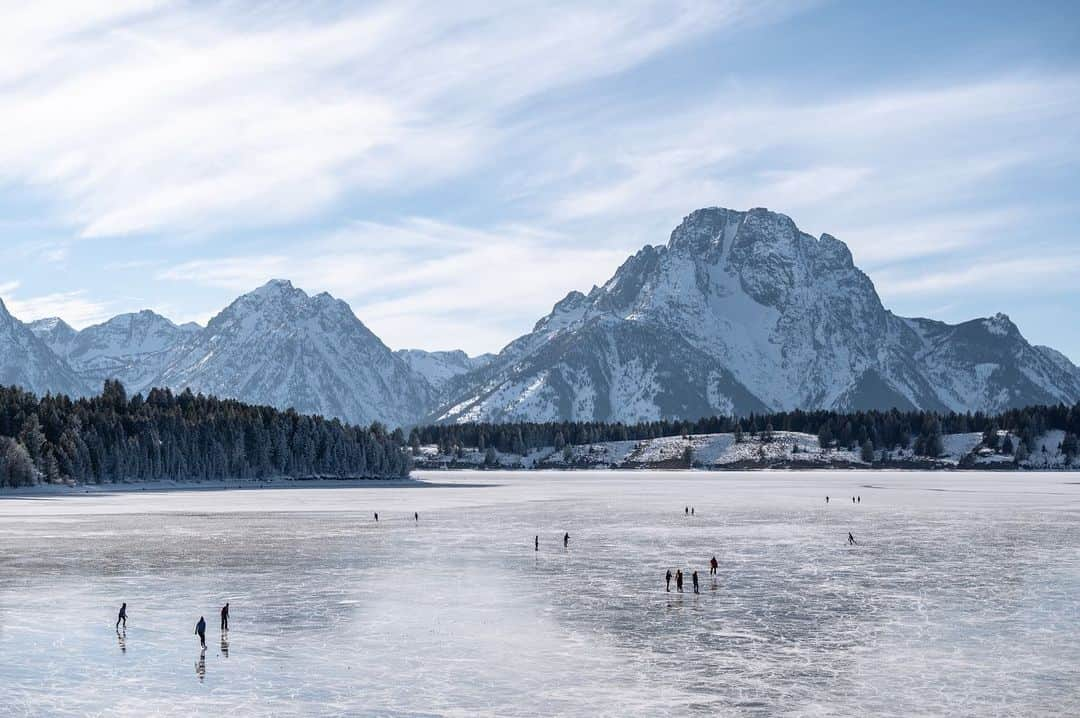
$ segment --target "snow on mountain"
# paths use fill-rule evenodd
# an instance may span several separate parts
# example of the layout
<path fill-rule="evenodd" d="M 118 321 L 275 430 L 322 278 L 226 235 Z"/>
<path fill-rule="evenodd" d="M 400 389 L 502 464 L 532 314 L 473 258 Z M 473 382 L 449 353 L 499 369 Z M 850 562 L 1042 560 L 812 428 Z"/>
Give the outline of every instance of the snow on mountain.
<path fill-rule="evenodd" d="M 209 322 L 206 328 L 189 339 L 150 384 L 237 398 L 247 402 L 340 418 L 361 425 L 377 420 L 394 426 L 411 424 L 424 414 L 431 401 L 431 386 L 362 324 L 346 303 L 325 293 L 309 296 L 286 280 L 275 280 L 237 299 Z"/>
<path fill-rule="evenodd" d="M 161 373 L 185 342 L 201 331 L 197 324 L 179 326 L 148 309 L 137 313 L 121 314 L 103 323 L 91 326 L 77 332 L 58 318 L 39 320 L 30 325 L 31 329 L 76 371 L 88 383 L 99 387 L 106 379 L 119 378 L 130 392 L 142 392 L 150 388 L 150 382 Z"/>
<path fill-rule="evenodd" d="M 59 317 L 50 317 L 29 322 L 26 326 L 51 349 L 58 354 L 63 354 L 60 348 L 65 347 L 74 339 L 78 332 Z"/>
<path fill-rule="evenodd" d="M 64 360 L 56 355 L 29 327 L 12 316 L 0 299 L 0 385 L 16 385 L 36 394 L 61 393 L 73 396 L 79 396 L 91 393 L 91 389 L 71 368 Z M 62 329 L 53 328 L 62 334 Z"/>
<path fill-rule="evenodd" d="M 495 355 L 488 353 L 471 358 L 462 350 L 442 351 L 428 351 L 416 349 L 402 349 L 395 352 L 413 371 L 422 376 L 436 389 L 441 388 L 452 378 L 483 367 L 493 359 Z"/>
<path fill-rule="evenodd" d="M 571 291 L 530 333 L 512 342 L 486 366 L 447 381 L 448 400 L 434 418 L 452 421 L 580 420 L 633 421 L 773 410 L 827 408 L 840 410 L 890 407 L 995 411 L 1016 405 L 1080 400 L 1080 373 L 1058 354 L 1028 344 L 1004 314 L 953 326 L 929 320 L 899 318 L 883 307 L 870 279 L 856 267 L 845 243 L 825 233 L 818 239 L 800 231 L 789 217 L 758 208 L 745 212 L 714 208 L 694 211 L 674 230 L 666 247 L 646 247 L 627 260 L 605 284 L 585 294 Z"/>

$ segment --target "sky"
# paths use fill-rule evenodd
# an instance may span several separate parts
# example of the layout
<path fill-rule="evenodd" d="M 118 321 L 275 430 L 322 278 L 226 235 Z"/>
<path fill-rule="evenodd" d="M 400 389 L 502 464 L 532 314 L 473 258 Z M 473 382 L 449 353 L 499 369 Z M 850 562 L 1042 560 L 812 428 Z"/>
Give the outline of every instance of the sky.
<path fill-rule="evenodd" d="M 604 283 L 626 257 L 647 244 L 663 244 L 682 217 L 701 206 L 764 207 L 789 215 L 806 232 L 831 234 L 846 242 L 890 310 L 954 322 L 1006 312 L 1032 342 L 1051 345 L 1080 361 L 1080 3 L 687 1 L 555 2 L 183 2 L 140 0 L 88 3 L 41 0 L 5 8 L 0 44 L 0 298 L 23 321 L 57 315 L 78 328 L 147 307 L 178 321 L 205 322 L 237 296 L 275 278 L 342 298 L 389 347 L 494 351 L 528 330 L 568 292 Z"/>

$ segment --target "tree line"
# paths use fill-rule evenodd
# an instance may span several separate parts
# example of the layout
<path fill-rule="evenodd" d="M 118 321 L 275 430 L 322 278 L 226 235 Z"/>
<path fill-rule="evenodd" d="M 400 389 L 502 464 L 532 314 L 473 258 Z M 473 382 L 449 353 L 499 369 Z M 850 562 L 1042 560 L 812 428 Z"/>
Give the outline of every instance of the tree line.
<path fill-rule="evenodd" d="M 129 397 L 120 381 L 106 381 L 101 396 L 73 400 L 63 395 L 38 397 L 16 387 L 0 387 L 0 486 L 22 486 L 43 483 L 138 482 L 160 480 L 254 479 L 277 477 L 389 478 L 408 475 L 412 460 L 404 449 L 401 431 L 389 432 L 381 423 L 362 428 L 338 421 L 192 393 L 189 389 L 177 394 L 163 388 Z"/>
<path fill-rule="evenodd" d="M 633 424 L 597 422 L 544 422 L 439 424 L 416 427 L 409 433 L 408 442 L 415 452 L 422 445 L 437 445 L 441 454 L 452 454 L 465 448 L 492 449 L 505 453 L 524 454 L 537 448 L 554 447 L 557 451 L 568 445 L 583 445 L 612 441 L 631 441 L 692 434 L 733 433 L 737 442 L 751 436 L 768 442 L 778 430 L 817 435 L 820 447 L 861 450 L 864 457 L 880 451 L 912 450 L 918 456 L 937 457 L 943 453 L 943 435 L 982 432 L 984 444 L 997 452 L 1015 454 L 1020 461 L 1036 449 L 1037 438 L 1051 429 L 1066 432 L 1061 448 L 1069 461 L 1076 456 L 1080 447 L 1080 402 L 1075 405 L 1034 406 L 1008 410 L 999 414 L 888 410 L 841 412 L 822 410 L 751 414 L 745 417 L 717 416 L 691 420 L 663 420 Z M 1001 430 L 1016 437 L 998 438 Z"/>

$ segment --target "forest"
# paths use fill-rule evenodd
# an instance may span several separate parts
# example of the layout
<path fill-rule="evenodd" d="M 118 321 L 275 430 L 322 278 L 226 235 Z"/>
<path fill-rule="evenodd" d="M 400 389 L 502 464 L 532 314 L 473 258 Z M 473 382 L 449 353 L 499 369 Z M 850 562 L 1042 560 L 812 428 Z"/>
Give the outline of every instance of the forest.
<path fill-rule="evenodd" d="M 178 394 L 162 388 L 129 397 L 119 381 L 107 381 L 100 396 L 73 400 L 63 395 L 38 397 L 16 387 L 0 387 L 0 486 L 13 487 L 49 483 L 143 482 L 161 480 L 257 479 L 278 477 L 387 478 L 406 476 L 412 465 L 400 431 L 390 433 L 379 423 L 364 428 L 329 419 L 195 394 L 188 390 Z"/>
<path fill-rule="evenodd" d="M 407 476 L 413 463 L 406 444 L 416 452 L 422 444 L 436 444 L 445 455 L 473 447 L 517 454 L 540 448 L 696 434 L 733 433 L 737 441 L 748 435 L 767 441 L 776 430 L 815 434 L 821 447 L 887 451 L 912 448 L 916 454 L 934 458 L 942 453 L 943 435 L 981 431 L 984 445 L 1022 460 L 1034 449 L 1037 437 L 1052 429 L 1064 432 L 1061 450 L 1070 463 L 1080 452 L 1080 404 L 1015 408 L 998 414 L 913 411 L 796 411 L 735 417 L 719 416 L 687 421 L 654 421 L 634 424 L 587 422 L 437 424 L 412 428 L 407 439 L 400 428 L 391 432 L 378 422 L 366 427 L 348 425 L 336 420 L 184 392 L 156 389 L 129 397 L 120 381 L 107 381 L 100 396 L 75 400 L 62 395 L 39 397 L 15 387 L 0 387 L 0 488 L 50 483 L 92 483 L 274 478 L 278 477 L 387 478 Z"/>
<path fill-rule="evenodd" d="M 1016 408 L 997 414 L 889 410 L 846 412 L 800 410 L 735 417 L 718 416 L 689 421 L 658 421 L 633 424 L 592 422 L 513 423 L 507 424 L 475 423 L 424 426 L 412 429 L 407 442 L 416 450 L 423 444 L 436 444 L 444 455 L 465 447 L 476 447 L 483 451 L 490 447 L 502 452 L 522 454 L 537 448 L 553 446 L 558 450 L 565 446 L 694 434 L 733 433 L 738 441 L 745 436 L 756 436 L 768 440 L 774 431 L 792 431 L 816 435 L 822 448 L 862 449 L 864 453 L 881 450 L 913 449 L 918 456 L 937 457 L 943 453 L 942 436 L 948 434 L 982 432 L 986 446 L 1003 453 L 1014 454 L 1020 461 L 1034 449 L 1037 437 L 1049 430 L 1065 431 L 1062 451 L 1071 462 L 1080 449 L 1080 404 Z M 998 438 L 1000 430 L 1016 436 L 1015 446 L 1011 437 Z"/>

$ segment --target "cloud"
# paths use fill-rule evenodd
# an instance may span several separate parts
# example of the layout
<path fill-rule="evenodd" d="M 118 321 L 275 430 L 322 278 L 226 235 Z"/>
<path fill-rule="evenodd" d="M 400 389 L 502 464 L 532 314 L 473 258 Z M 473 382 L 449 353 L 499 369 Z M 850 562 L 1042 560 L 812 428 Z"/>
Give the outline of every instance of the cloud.
<path fill-rule="evenodd" d="M 1080 267 L 1080 257 L 1029 256 L 986 260 L 964 266 L 952 266 L 940 271 L 924 271 L 906 272 L 885 271 L 881 273 L 882 286 L 886 288 L 882 293 L 895 297 L 934 295 L 956 296 L 967 291 L 984 292 L 988 286 L 999 292 L 1020 289 L 1037 293 L 1058 291 L 1075 288 L 1075 276 Z"/>
<path fill-rule="evenodd" d="M 1000 208 L 962 213 L 941 213 L 925 217 L 888 218 L 883 222 L 863 226 L 839 227 L 835 231 L 843 237 L 851 249 L 857 264 L 865 270 L 905 261 L 968 250 L 991 243 L 1010 233 L 1023 221 L 1030 218 L 1030 213 L 1014 208 Z"/>
<path fill-rule="evenodd" d="M 813 220 L 829 217 L 832 232 L 855 216 L 865 224 L 871 217 L 916 208 L 924 212 L 947 197 L 953 208 L 985 192 L 987 182 L 1027 165 L 1077 160 L 1080 135 L 1074 120 L 1080 109 L 1080 76 L 1041 75 L 958 82 L 942 86 L 876 89 L 812 101 L 780 101 L 747 91 L 702 102 L 682 112 L 647 115 L 647 119 L 589 134 L 587 147 L 574 138 L 550 153 L 557 159 L 572 153 L 576 163 L 593 167 L 589 175 L 550 172 L 548 189 L 557 195 L 550 203 L 550 215 L 557 221 L 616 215 L 623 219 L 664 211 L 681 214 L 704 203 L 741 208 L 764 206 Z"/>
<path fill-rule="evenodd" d="M 106 320 L 113 315 L 107 303 L 95 301 L 87 297 L 84 291 L 72 291 L 32 296 L 24 298 L 11 294 L 19 287 L 18 282 L 0 286 L 0 294 L 10 294 L 3 300 L 12 315 L 24 322 L 28 322 L 38 319 L 52 317 L 60 317 L 75 328 L 80 328 Z"/>
<path fill-rule="evenodd" d="M 587 288 L 607 278 L 628 255 L 624 249 L 595 248 L 555 234 L 513 224 L 481 230 L 417 217 L 392 224 L 361 222 L 331 234 L 294 245 L 290 253 L 268 257 L 238 256 L 190 261 L 158 273 L 158 279 L 223 288 L 238 292 L 248 291 L 274 277 L 287 277 L 310 292 L 326 291 L 349 302 L 357 316 L 392 348 L 462 348 L 473 353 L 494 350 L 547 313 L 555 302 L 571 290 Z"/>
<path fill-rule="evenodd" d="M 490 156 L 502 138 L 502 120 L 520 104 L 554 90 L 625 70 L 679 43 L 713 30 L 785 12 L 786 4 L 634 1 L 621 4 L 437 2 L 381 3 L 363 7 L 310 4 L 257 6 L 127 0 L 74 11 L 57 3 L 36 4 L 6 15 L 0 37 L 6 61 L 0 71 L 0 104 L 20 110 L 0 114 L 0 178 L 37 189 L 56 204 L 58 211 L 87 237 L 146 232 L 204 231 L 227 226 L 265 226 L 298 220 L 326 209 L 352 190 L 394 195 L 460 175 Z"/>

